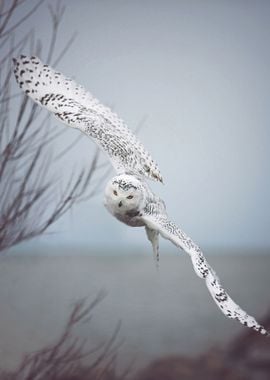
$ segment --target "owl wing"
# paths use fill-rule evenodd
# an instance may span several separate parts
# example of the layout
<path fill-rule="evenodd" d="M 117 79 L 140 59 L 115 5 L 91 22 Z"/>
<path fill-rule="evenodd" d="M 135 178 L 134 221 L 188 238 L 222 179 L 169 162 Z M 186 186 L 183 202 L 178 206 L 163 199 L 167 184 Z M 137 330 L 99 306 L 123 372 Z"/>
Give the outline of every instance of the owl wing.
<path fill-rule="evenodd" d="M 56 71 L 48 65 L 43 64 L 39 58 L 33 56 L 29 57 L 21 55 L 18 59 L 13 59 L 14 65 L 14 72 L 17 82 L 24 92 L 37 103 L 50 111 L 65 124 L 78 129 L 94 140 L 97 144 L 109 157 L 118 174 L 126 173 L 148 178 L 162 182 L 162 178 L 157 165 L 136 137 L 120 118 L 107 107 L 104 106 L 87 91 L 73 80 Z"/>
<path fill-rule="evenodd" d="M 182 249 L 190 255 L 195 272 L 201 278 L 205 279 L 207 287 L 212 297 L 220 309 L 228 318 L 237 319 L 240 323 L 257 331 L 264 335 L 270 335 L 253 317 L 249 315 L 234 302 L 222 286 L 218 277 L 206 260 L 200 248 L 178 227 L 172 222 L 168 218 L 164 211 L 164 206 L 161 207 L 153 203 L 149 203 L 144 210 L 142 218 L 148 227 L 158 231 L 164 238 L 169 240 L 178 247 Z"/>

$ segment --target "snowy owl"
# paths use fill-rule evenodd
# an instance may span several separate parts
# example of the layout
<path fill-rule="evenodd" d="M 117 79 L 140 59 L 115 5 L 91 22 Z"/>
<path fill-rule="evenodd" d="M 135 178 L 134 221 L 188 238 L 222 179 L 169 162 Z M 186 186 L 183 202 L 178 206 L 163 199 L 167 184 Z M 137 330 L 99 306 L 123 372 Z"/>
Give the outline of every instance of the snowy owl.
<path fill-rule="evenodd" d="M 94 140 L 98 145 L 109 157 L 117 173 L 117 175 L 106 184 L 104 205 L 115 218 L 129 226 L 136 227 L 145 227 L 147 237 L 151 242 L 156 261 L 159 257 L 159 235 L 168 240 L 189 254 L 196 274 L 205 281 L 210 294 L 220 309 L 228 318 L 232 318 L 264 335 L 269 335 L 265 328 L 236 304 L 229 296 L 222 286 L 218 277 L 206 260 L 200 248 L 175 224 L 168 217 L 164 201 L 152 192 L 145 179 L 150 179 L 162 182 L 162 177 L 157 165 L 142 145 L 121 119 L 108 108 L 103 105 L 81 86 L 42 62 L 39 58 L 21 55 L 18 59 L 14 59 L 14 71 L 17 82 L 24 92 L 37 103 L 50 111 L 65 124 L 78 129 Z"/>

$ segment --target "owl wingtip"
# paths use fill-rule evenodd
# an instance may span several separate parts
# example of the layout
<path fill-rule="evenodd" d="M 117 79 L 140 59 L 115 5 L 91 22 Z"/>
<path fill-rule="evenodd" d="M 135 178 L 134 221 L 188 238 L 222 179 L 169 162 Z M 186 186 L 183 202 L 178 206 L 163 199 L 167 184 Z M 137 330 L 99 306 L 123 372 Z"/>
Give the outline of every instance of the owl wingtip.
<path fill-rule="evenodd" d="M 261 332 L 265 337 L 270 338 L 270 332 L 263 328 L 263 330 Z"/>
<path fill-rule="evenodd" d="M 164 184 L 164 182 L 162 177 L 157 180 L 160 182 L 163 186 Z"/>
<path fill-rule="evenodd" d="M 159 172 L 157 176 L 158 181 L 162 183 L 163 185 L 164 183 L 163 178 L 161 174 Z"/>
<path fill-rule="evenodd" d="M 158 173 L 159 174 L 154 173 L 153 172 L 151 176 L 152 178 L 153 179 L 158 182 L 162 182 L 160 183 L 164 184 L 162 176 Z"/>

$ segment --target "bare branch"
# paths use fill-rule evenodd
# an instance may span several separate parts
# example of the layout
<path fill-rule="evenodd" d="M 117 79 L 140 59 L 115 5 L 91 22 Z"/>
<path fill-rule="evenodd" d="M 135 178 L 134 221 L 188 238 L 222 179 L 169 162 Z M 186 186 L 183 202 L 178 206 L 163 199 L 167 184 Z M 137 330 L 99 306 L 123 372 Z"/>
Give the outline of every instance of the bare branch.
<path fill-rule="evenodd" d="M 97 150 L 87 169 L 73 170 L 68 181 L 64 184 L 64 188 L 61 194 L 57 196 L 57 188 L 61 183 L 59 179 L 55 180 L 56 173 L 49 176 L 49 172 L 53 173 L 52 168 L 57 166 L 61 167 L 61 163 L 71 150 L 79 141 L 80 137 L 58 154 L 54 154 L 52 149 L 54 141 L 66 132 L 60 129 L 56 130 L 51 127 L 49 113 L 42 117 L 42 109 L 31 103 L 28 97 L 22 95 L 16 111 L 11 101 L 16 100 L 19 94 L 11 92 L 11 83 L 13 76 L 10 62 L 13 55 L 20 54 L 22 49 L 29 47 L 31 54 L 36 53 L 40 55 L 42 51 L 42 43 L 35 38 L 35 33 L 32 28 L 24 35 L 19 35 L 19 28 L 22 23 L 30 19 L 44 0 L 37 1 L 28 12 L 11 26 L 15 12 L 24 4 L 25 0 L 14 0 L 7 6 L 1 2 L 0 9 L 2 16 L 0 23 L 0 54 L 2 51 L 0 62 L 0 210 L 0 251 L 43 233 L 78 202 L 88 199 L 95 193 L 95 188 L 103 176 L 96 178 L 95 174 L 101 167 L 98 162 L 99 154 Z M 63 56 L 74 40 L 74 33 L 60 53 L 55 59 L 55 47 L 59 26 L 63 18 L 65 8 L 62 1 L 58 1 L 48 6 L 52 24 L 52 35 L 48 45 L 47 62 L 53 60 L 58 62 Z"/>
<path fill-rule="evenodd" d="M 74 337 L 74 329 L 80 324 L 91 321 L 93 311 L 104 298 L 104 292 L 100 292 L 92 302 L 88 306 L 86 299 L 79 300 L 75 303 L 62 332 L 56 341 L 52 344 L 38 351 L 25 355 L 21 363 L 15 371 L 6 374 L 10 380 L 66 380 L 71 378 L 76 379 L 84 379 L 109 380 L 120 380 L 116 377 L 115 373 L 117 354 L 120 344 L 118 341 L 118 336 L 120 324 L 118 323 L 110 339 L 91 348 L 86 347 L 87 340 Z M 3 374 L 0 373 L 1 380 L 3 379 Z"/>
<path fill-rule="evenodd" d="M 25 15 L 17 22 L 14 25 L 4 32 L 8 22 L 17 6 L 18 0 L 13 0 L 13 4 L 10 10 L 6 16 L 6 18 L 3 23 L 0 27 L 0 38 L 2 38 L 14 31 L 23 23 L 40 7 L 44 0 L 39 0 L 39 2 Z"/>

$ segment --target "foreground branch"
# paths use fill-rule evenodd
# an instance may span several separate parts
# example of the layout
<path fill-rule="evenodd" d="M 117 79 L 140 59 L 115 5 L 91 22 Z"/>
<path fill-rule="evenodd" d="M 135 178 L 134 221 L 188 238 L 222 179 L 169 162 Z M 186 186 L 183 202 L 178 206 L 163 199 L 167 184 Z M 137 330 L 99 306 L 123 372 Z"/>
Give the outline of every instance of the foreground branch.
<path fill-rule="evenodd" d="M 18 55 L 29 48 L 31 54 L 37 54 L 42 55 L 42 45 L 35 37 L 35 32 L 31 29 L 24 36 L 20 35 L 20 25 L 31 20 L 33 15 L 44 1 L 37 1 L 28 12 L 23 13 L 24 5 L 30 0 L 14 0 L 10 2 L 1 1 L 0 10 L 1 14 L 0 23 L 0 131 L 0 252 L 21 242 L 42 234 L 71 208 L 75 203 L 88 199 L 96 194 L 103 179 L 104 170 L 100 171 L 98 150 L 96 150 L 94 156 L 87 169 L 73 171 L 59 195 L 60 184 L 55 175 L 51 174 L 56 166 L 60 166 L 76 141 L 59 155 L 54 158 L 52 146 L 56 139 L 62 136 L 62 132 L 55 131 L 51 124 L 51 118 L 47 113 L 44 118 L 42 110 L 30 102 L 26 96 L 19 94 L 20 100 L 18 104 L 18 94 L 12 92 L 13 73 L 12 68 L 12 57 Z M 51 19 L 52 31 L 51 38 L 47 47 L 46 62 L 54 61 L 58 62 L 69 48 L 74 39 L 74 35 L 69 39 L 59 54 L 55 56 L 55 48 L 60 25 L 62 21 L 65 9 L 60 0 L 50 5 L 48 14 Z M 14 22 L 14 14 L 19 9 L 22 16 L 18 21 Z"/>

